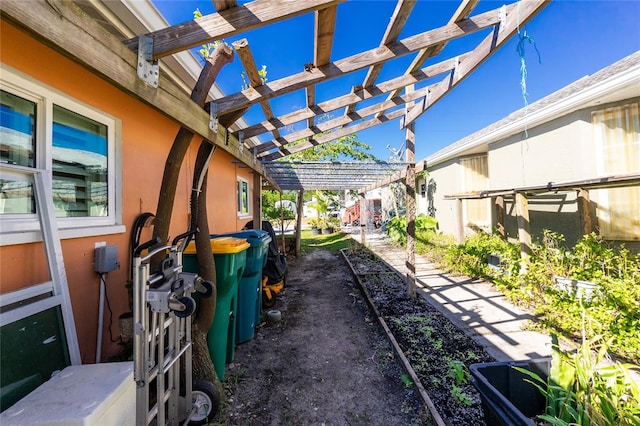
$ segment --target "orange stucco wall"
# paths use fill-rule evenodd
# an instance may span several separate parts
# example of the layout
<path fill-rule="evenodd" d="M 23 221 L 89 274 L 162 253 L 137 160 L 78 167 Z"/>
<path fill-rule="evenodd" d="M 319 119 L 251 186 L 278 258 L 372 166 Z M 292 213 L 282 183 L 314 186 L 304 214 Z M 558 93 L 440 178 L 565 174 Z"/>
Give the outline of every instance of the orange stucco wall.
<path fill-rule="evenodd" d="M 127 293 L 124 286 L 128 276 L 130 227 L 141 212 L 155 212 L 166 158 L 179 126 L 159 112 L 124 93 L 80 66 L 33 39 L 4 20 L 0 24 L 0 37 L 2 41 L 1 62 L 37 80 L 121 120 L 122 134 L 123 223 L 126 227 L 125 233 L 111 235 L 63 240 L 62 247 L 83 364 L 94 362 L 98 319 L 99 288 L 100 276 L 93 271 L 94 245 L 98 242 L 118 245 L 120 269 L 106 274 L 107 293 L 113 312 L 112 335 L 117 338 L 119 331 L 117 317 L 128 309 Z M 250 169 L 238 167 L 227 153 L 217 149 L 210 167 L 207 193 L 210 231 L 214 233 L 232 232 L 241 228 L 250 218 L 238 219 L 236 211 L 236 176 L 243 176 L 252 187 L 252 177 Z M 0 246 L 0 292 L 4 293 L 48 280 L 48 274 L 41 243 Z M 182 165 L 171 225 L 171 236 L 185 232 L 189 219 L 189 193 L 193 176 L 193 167 L 200 139 L 195 137 Z M 103 360 L 119 351 L 119 345 L 110 342 L 108 330 L 109 314 L 107 310 L 103 340 Z"/>

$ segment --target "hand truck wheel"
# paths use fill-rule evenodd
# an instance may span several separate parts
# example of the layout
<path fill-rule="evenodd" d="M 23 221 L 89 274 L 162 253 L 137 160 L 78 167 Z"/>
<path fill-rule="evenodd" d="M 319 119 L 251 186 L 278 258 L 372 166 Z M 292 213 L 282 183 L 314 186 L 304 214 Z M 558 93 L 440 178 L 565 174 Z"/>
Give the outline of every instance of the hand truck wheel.
<path fill-rule="evenodd" d="M 196 288 L 197 292 L 201 295 L 201 297 L 207 298 L 209 297 L 213 294 L 214 284 L 210 281 L 206 280 L 202 280 L 197 283 Z"/>
<path fill-rule="evenodd" d="M 179 310 L 173 310 L 174 314 L 179 318 L 185 318 L 191 316 L 195 312 L 196 306 L 195 300 L 189 296 L 185 296 L 178 299 L 179 302 L 185 306 L 185 309 L 181 311 Z"/>
<path fill-rule="evenodd" d="M 193 409 L 189 424 L 198 426 L 206 424 L 212 421 L 217 414 L 220 406 L 220 396 L 218 390 L 210 381 L 199 379 L 194 381 L 192 387 L 192 393 Z"/>

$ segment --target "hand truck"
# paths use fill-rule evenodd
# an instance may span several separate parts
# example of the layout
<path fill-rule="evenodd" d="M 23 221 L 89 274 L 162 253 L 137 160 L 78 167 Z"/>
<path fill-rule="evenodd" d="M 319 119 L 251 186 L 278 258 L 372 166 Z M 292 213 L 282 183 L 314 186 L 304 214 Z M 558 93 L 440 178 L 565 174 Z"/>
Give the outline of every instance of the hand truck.
<path fill-rule="evenodd" d="M 213 384 L 207 381 L 193 381 L 192 370 L 191 316 L 197 307 L 191 295 L 196 290 L 205 298 L 213 293 L 213 283 L 204 280 L 196 274 L 183 271 L 182 253 L 195 231 L 191 231 L 176 237 L 170 245 L 151 248 L 160 242 L 159 238 L 141 244 L 134 250 L 133 257 L 134 371 L 134 379 L 136 383 L 136 426 L 154 425 L 203 424 L 212 418 L 219 404 Z M 165 253 L 160 272 L 150 273 L 150 258 Z M 181 370 L 185 376 L 181 383 Z M 148 254 L 142 254 L 147 249 Z"/>

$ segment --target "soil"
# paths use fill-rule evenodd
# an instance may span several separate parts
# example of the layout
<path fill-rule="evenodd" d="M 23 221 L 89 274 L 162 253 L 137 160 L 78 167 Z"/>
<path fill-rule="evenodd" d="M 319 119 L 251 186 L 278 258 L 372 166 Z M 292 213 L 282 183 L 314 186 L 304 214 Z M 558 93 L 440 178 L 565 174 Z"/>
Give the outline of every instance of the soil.
<path fill-rule="evenodd" d="M 484 421 L 479 396 L 468 380 L 466 366 L 472 363 L 494 361 L 486 352 L 419 297 L 415 300 L 406 298 L 403 280 L 382 261 L 366 250 L 345 251 L 348 263 L 341 254 L 334 255 L 325 250 L 318 250 L 298 258 L 289 259 L 287 285 L 277 298 L 275 309 L 281 311 L 281 321 L 266 321 L 260 324 L 253 339 L 237 346 L 234 361 L 227 366 L 224 383 L 226 399 L 222 405 L 219 423 L 225 425 L 427 425 L 434 423 L 416 385 L 411 381 L 367 301 L 368 296 L 386 322 L 442 418 L 451 425 L 483 425 Z M 361 292 L 357 279 L 367 288 Z M 350 264 L 358 275 L 354 280 Z M 456 381 L 456 371 L 462 376 Z"/>

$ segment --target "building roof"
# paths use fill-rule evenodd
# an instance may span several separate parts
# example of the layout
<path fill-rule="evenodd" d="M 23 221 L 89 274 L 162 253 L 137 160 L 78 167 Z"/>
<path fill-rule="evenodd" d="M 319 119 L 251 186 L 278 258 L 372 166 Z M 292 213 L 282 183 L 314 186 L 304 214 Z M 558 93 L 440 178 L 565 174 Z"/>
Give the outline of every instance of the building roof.
<path fill-rule="evenodd" d="M 448 146 L 425 158 L 428 167 L 456 157 L 462 155 L 487 151 L 489 143 L 494 142 L 552 120 L 577 110 L 596 105 L 640 96 L 640 50 L 591 75 L 586 76 L 559 90 L 531 104 L 516 111 L 504 118 Z"/>

